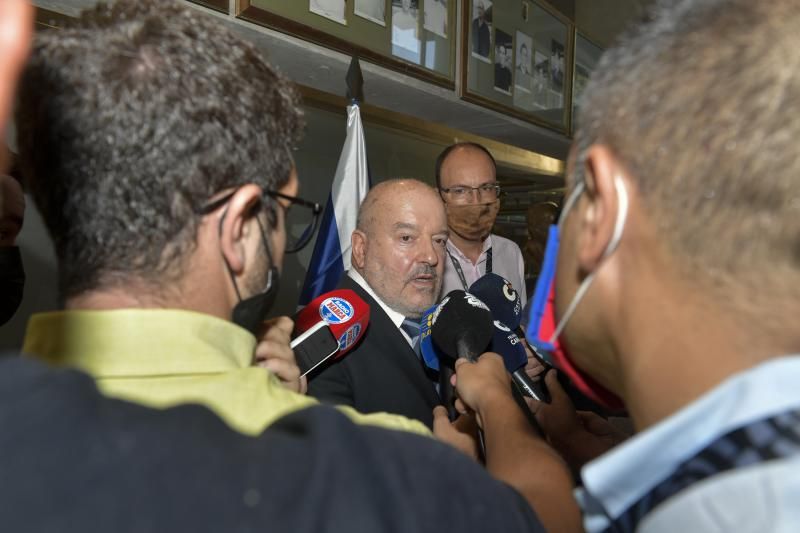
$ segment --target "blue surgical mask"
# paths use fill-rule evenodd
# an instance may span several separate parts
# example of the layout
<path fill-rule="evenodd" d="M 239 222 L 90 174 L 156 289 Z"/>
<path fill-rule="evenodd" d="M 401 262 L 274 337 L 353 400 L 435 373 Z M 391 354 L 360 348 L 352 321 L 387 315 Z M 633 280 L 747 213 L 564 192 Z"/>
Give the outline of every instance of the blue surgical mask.
<path fill-rule="evenodd" d="M 560 321 L 556 320 L 554 303 L 555 297 L 555 278 L 557 266 L 557 259 L 561 229 L 568 214 L 585 188 L 584 182 L 580 182 L 575 188 L 565 203 L 558 225 L 550 226 L 542 267 L 534 293 L 526 336 L 535 347 L 549 354 L 554 364 L 569 377 L 579 391 L 595 402 L 610 408 L 619 408 L 623 406 L 621 399 L 579 369 L 573 362 L 560 338 L 565 326 L 591 285 L 597 270 L 589 274 L 582 282 L 563 314 Z M 600 261 L 599 269 L 603 261 L 615 251 L 621 239 L 628 212 L 628 201 L 627 192 L 621 178 L 617 176 L 614 181 L 619 203 L 619 207 L 613 233 Z"/>

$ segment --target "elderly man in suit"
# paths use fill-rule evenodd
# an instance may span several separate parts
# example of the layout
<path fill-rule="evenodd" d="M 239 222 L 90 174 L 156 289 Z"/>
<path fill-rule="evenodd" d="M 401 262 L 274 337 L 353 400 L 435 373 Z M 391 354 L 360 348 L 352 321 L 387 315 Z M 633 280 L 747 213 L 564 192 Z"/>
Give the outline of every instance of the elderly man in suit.
<path fill-rule="evenodd" d="M 326 402 L 350 405 L 365 413 L 383 411 L 400 414 L 432 426 L 432 409 L 440 403 L 436 390 L 415 350 L 415 342 L 419 332 L 419 317 L 437 301 L 441 287 L 448 228 L 444 206 L 434 189 L 418 180 L 400 179 L 380 183 L 371 189 L 360 208 L 356 230 L 352 234 L 352 268 L 341 280 L 340 287 L 352 289 L 371 306 L 370 324 L 360 344 L 347 356 L 325 368 L 309 381 L 309 393 Z"/>

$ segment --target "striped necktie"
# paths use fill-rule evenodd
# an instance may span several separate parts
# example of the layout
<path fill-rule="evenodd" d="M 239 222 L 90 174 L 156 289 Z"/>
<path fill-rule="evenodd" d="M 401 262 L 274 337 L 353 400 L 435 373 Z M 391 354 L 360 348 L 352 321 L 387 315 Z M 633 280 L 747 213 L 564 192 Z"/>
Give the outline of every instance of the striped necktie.
<path fill-rule="evenodd" d="M 419 356 L 419 339 L 421 331 L 421 326 L 418 319 L 405 318 L 401 325 L 401 329 L 408 335 L 411 340 L 411 347 Z"/>

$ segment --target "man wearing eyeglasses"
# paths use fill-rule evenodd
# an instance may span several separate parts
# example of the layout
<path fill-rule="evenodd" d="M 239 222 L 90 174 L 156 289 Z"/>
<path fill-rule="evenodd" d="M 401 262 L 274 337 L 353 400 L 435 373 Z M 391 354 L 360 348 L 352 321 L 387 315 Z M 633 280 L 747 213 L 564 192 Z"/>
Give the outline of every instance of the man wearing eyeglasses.
<path fill-rule="evenodd" d="M 499 208 L 499 198 L 501 189 L 496 177 L 496 163 L 490 152 L 479 143 L 463 142 L 448 146 L 438 157 L 436 163 L 436 183 L 446 208 L 450 236 L 447 243 L 442 296 L 453 290 L 460 289 L 466 290 L 474 281 L 486 273 L 493 272 L 506 278 L 520 294 L 523 306 L 526 301 L 523 258 L 518 245 L 508 239 L 491 233 Z"/>
<path fill-rule="evenodd" d="M 287 390 L 276 376 L 282 376 L 295 392 L 304 389 L 288 342 L 293 322 L 285 317 L 264 322 L 276 296 L 284 254 L 296 251 L 309 242 L 310 230 L 294 237 L 285 231 L 287 212 L 291 206 L 307 211 L 312 231 L 320 207 L 297 198 L 298 182 L 291 153 L 303 126 L 295 89 L 259 57 L 255 50 L 200 12 L 171 3 L 121 2 L 86 12 L 74 27 L 40 35 L 22 79 L 17 117 L 20 166 L 52 238 L 59 264 L 59 298 L 64 310 L 34 315 L 27 326 L 24 353 L 58 365 L 77 367 L 93 376 L 104 394 L 159 408 L 188 403 L 204 404 L 241 433 L 256 434 L 282 416 L 316 403 L 312 398 Z M 363 416 L 345 408 L 346 414 L 359 421 L 428 433 L 420 423 L 388 415 Z"/>

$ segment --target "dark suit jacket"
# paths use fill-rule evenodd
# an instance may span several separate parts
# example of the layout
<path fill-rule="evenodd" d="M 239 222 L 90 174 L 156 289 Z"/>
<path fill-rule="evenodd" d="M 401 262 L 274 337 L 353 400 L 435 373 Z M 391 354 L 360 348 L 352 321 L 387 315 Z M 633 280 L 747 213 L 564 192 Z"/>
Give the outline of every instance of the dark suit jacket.
<path fill-rule="evenodd" d="M 352 351 L 311 376 L 309 383 L 309 394 L 327 403 L 353 406 L 356 410 L 365 413 L 386 411 L 421 421 L 432 428 L 432 410 L 440 401 L 433 383 L 426 374 L 421 361 L 409 345 L 406 339 L 377 302 L 345 273 L 338 287 L 354 290 L 370 307 L 370 322 L 364 336 Z"/>

